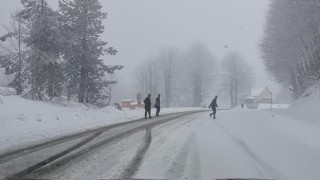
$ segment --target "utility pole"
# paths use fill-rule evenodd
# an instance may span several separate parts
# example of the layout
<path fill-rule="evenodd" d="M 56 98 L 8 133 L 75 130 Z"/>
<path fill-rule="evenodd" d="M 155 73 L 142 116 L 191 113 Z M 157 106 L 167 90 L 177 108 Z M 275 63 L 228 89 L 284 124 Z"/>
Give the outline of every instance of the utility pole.
<path fill-rule="evenodd" d="M 272 90 L 271 93 L 271 110 L 272 112 L 273 99 Z"/>

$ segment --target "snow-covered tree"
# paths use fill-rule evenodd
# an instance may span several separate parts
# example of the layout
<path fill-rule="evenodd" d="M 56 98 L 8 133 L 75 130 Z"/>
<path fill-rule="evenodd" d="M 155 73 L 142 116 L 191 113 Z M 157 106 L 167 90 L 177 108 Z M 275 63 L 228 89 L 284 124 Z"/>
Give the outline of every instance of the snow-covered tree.
<path fill-rule="evenodd" d="M 102 21 L 106 18 L 107 14 L 101 11 L 102 6 L 98 0 L 59 0 L 59 7 L 60 19 L 64 33 L 68 40 L 65 44 L 63 56 L 65 60 L 65 69 L 67 80 L 67 92 L 69 99 L 72 97 L 76 97 L 80 103 L 96 102 L 95 101 L 102 97 L 102 90 L 105 84 L 103 78 L 108 69 L 100 57 L 105 54 L 115 55 L 116 51 L 112 47 L 105 49 L 107 43 L 101 40 L 100 35 L 104 32 L 104 27 Z"/>
<path fill-rule="evenodd" d="M 30 76 L 29 82 L 31 86 L 32 99 L 43 99 L 45 93 L 51 98 L 58 96 L 62 93 L 62 86 L 63 80 L 62 65 L 60 61 L 59 62 L 61 44 L 62 38 L 57 13 L 49 7 L 46 0 L 22 0 L 23 9 L 21 13 L 22 18 L 24 18 L 29 31 L 27 36 L 25 39 L 26 46 L 30 49 L 29 55 L 27 60 L 29 68 Z"/>
<path fill-rule="evenodd" d="M 307 88 L 320 79 L 320 28 L 319 24 L 320 18 L 320 2 L 317 0 L 279 0 L 275 1 L 272 1 L 267 19 L 267 25 L 265 29 L 265 36 L 261 44 L 262 56 L 265 62 L 267 69 L 277 82 L 281 83 L 285 87 L 289 87 L 294 93 L 295 97 L 299 97 Z"/>
<path fill-rule="evenodd" d="M 1 37 L 1 39 L 3 42 L 1 45 L 1 51 L 2 56 L 0 64 L 7 69 L 7 74 L 14 74 L 14 80 L 9 85 L 14 88 L 17 95 L 21 95 L 25 88 L 26 88 L 27 72 L 26 70 L 27 64 L 25 60 L 27 56 L 28 52 L 25 47 L 24 40 L 27 31 L 26 30 L 21 13 L 19 11 L 12 14 L 11 19 L 12 20 L 10 26 L 6 27 L 7 34 Z"/>

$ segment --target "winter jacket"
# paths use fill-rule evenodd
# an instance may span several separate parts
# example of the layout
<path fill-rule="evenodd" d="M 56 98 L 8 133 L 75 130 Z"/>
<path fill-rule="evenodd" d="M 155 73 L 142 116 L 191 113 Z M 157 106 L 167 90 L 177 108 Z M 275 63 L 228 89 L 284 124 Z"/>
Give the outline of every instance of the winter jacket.
<path fill-rule="evenodd" d="M 145 109 L 151 109 L 151 99 L 148 97 L 147 97 L 144 99 Z"/>
<path fill-rule="evenodd" d="M 160 97 L 157 97 L 156 100 L 154 107 L 159 108 L 160 108 Z"/>
<path fill-rule="evenodd" d="M 218 107 L 217 103 L 217 99 L 213 99 L 210 105 L 209 104 L 209 108 L 216 109 L 216 107 Z"/>

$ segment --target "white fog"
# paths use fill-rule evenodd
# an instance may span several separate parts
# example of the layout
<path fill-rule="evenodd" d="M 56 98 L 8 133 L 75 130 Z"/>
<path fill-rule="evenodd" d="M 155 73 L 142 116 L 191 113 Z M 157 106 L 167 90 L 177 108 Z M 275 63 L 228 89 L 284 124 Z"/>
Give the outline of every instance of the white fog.
<path fill-rule="evenodd" d="M 320 93 L 320 0 L 111 0 L 1 0 L 0 13 L 0 179 L 8 180 L 29 179 L 93 180 L 98 179 L 181 179 L 247 180 L 320 180 L 320 125 L 319 121 Z"/>

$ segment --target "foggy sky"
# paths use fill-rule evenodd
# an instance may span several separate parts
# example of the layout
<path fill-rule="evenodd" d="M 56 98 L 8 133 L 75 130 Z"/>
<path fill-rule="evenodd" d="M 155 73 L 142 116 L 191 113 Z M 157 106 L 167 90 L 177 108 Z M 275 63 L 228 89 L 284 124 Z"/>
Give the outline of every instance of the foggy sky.
<path fill-rule="evenodd" d="M 270 81 L 266 73 L 260 56 L 258 45 L 263 35 L 263 29 L 265 21 L 265 16 L 268 9 L 269 0 L 101 0 L 103 7 L 103 11 L 107 12 L 108 16 L 104 23 L 106 28 L 102 38 L 119 51 L 116 56 L 105 56 L 103 58 L 107 64 L 120 64 L 126 67 L 117 73 L 120 82 L 115 90 L 115 101 L 130 98 L 135 98 L 136 90 L 134 86 L 134 75 L 138 65 L 149 56 L 156 53 L 160 48 L 165 46 L 176 47 L 182 51 L 186 49 L 195 41 L 200 41 L 204 43 L 219 61 L 230 51 L 237 51 L 249 62 L 254 69 L 257 87 L 267 86 L 277 92 L 279 88 L 275 83 Z M 16 10 L 19 5 L 20 0 L 1 0 L 2 4 L 0 8 L 0 21 L 1 25 L 8 24 L 9 15 L 12 11 Z M 53 7 L 57 6 L 57 0 L 48 0 Z M 224 48 L 225 44 L 230 48 Z M 0 33 L 4 32 L 2 27 Z"/>

